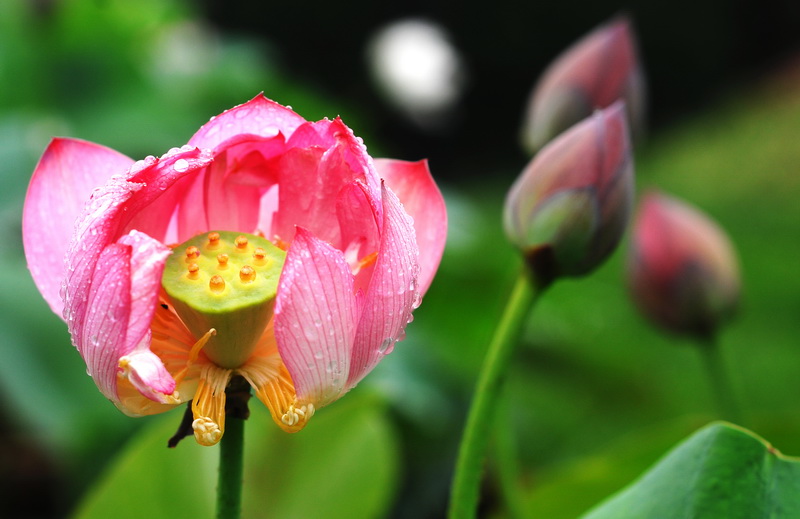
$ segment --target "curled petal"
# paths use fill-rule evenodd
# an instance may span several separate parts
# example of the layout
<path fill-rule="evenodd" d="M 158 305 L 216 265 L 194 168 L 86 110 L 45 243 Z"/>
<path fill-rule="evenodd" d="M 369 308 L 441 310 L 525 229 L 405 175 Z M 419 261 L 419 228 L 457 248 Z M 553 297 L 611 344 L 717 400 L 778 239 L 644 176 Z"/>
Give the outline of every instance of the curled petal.
<path fill-rule="evenodd" d="M 280 133 L 287 135 L 292 134 L 297 127 L 304 123 L 305 119 L 290 109 L 266 98 L 262 93 L 248 102 L 230 109 L 215 117 L 199 129 L 189 141 L 190 145 L 211 150 L 227 140 L 245 134 L 266 137 L 273 137 Z"/>
<path fill-rule="evenodd" d="M 23 214 L 23 242 L 27 261 L 34 281 L 54 312 L 61 316 L 63 304 L 59 293 L 65 272 L 64 257 L 68 249 L 76 221 L 94 188 L 104 184 L 112 175 L 124 173 L 133 164 L 133 160 L 111 149 L 81 140 L 57 138 L 50 143 L 36 167 L 27 192 Z"/>
<path fill-rule="evenodd" d="M 321 407 L 339 398 L 345 390 L 358 309 L 353 286 L 354 278 L 341 252 L 315 237 L 305 229 L 299 227 L 286 258 L 279 285 L 275 311 L 275 335 L 281 357 L 291 375 L 299 400 Z"/>
<path fill-rule="evenodd" d="M 441 260 L 446 240 L 447 230 L 447 215 L 444 200 L 430 173 L 427 161 L 411 162 L 387 159 L 376 159 L 375 166 L 379 175 L 385 180 L 388 187 L 397 195 L 405 210 L 412 218 L 420 253 L 419 260 L 420 267 L 419 286 L 420 295 L 424 295 L 429 287 Z"/>
<path fill-rule="evenodd" d="M 412 221 L 393 192 L 383 185 L 382 192 L 383 211 L 380 249 L 364 302 L 355 337 L 350 372 L 347 383 L 348 388 L 355 386 L 385 355 L 391 352 L 395 343 L 404 338 L 406 325 L 411 321 L 411 313 L 419 301 L 418 281 L 419 271 L 419 254 Z"/>

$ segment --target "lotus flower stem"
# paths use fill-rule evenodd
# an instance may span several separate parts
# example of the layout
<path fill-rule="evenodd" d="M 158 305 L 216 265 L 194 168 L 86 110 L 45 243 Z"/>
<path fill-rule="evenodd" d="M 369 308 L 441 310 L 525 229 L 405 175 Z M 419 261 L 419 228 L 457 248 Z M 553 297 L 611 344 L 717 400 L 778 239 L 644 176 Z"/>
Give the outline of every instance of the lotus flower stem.
<path fill-rule="evenodd" d="M 705 369 L 714 394 L 718 413 L 725 419 L 740 424 L 741 418 L 741 414 L 732 390 L 732 386 L 726 372 L 721 353 L 721 349 L 719 343 L 715 337 L 711 336 L 702 343 L 700 345 L 699 349 L 705 365 Z"/>
<path fill-rule="evenodd" d="M 217 519 L 239 519 L 241 515 L 241 504 L 243 473 L 244 433 L 245 421 L 249 415 L 247 403 L 251 395 L 249 385 L 240 377 L 235 377 L 229 385 L 226 391 L 227 396 L 226 407 L 226 429 L 221 441 L 217 500 Z"/>
<path fill-rule="evenodd" d="M 534 287 L 527 273 L 523 271 L 519 276 L 491 342 L 479 376 L 461 442 L 452 486 L 448 517 L 452 519 L 462 519 L 475 517 L 478 500 L 478 493 L 489 436 L 495 428 L 495 413 L 502 396 L 502 385 L 516 340 L 525 318 L 537 297 L 546 286 Z"/>

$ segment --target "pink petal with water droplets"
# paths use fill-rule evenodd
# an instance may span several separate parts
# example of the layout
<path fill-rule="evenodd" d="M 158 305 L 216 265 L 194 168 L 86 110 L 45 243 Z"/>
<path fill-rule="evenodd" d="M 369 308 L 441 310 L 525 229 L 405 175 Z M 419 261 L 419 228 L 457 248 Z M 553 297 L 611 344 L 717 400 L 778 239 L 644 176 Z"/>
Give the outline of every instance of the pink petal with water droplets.
<path fill-rule="evenodd" d="M 411 318 L 411 313 L 419 301 L 418 283 L 419 269 L 418 258 L 419 252 L 411 219 L 404 210 L 396 195 L 384 186 L 382 190 L 383 211 L 380 250 L 365 299 L 355 338 L 347 388 L 353 387 L 387 354 L 392 350 L 394 343 L 404 338 L 404 330 Z"/>
<path fill-rule="evenodd" d="M 321 407 L 339 398 L 344 392 L 350 366 L 350 357 L 358 310 L 351 271 L 341 252 L 317 238 L 304 228 L 298 228 L 286 258 L 279 285 L 275 311 L 275 335 L 281 357 L 292 377 L 299 400 Z"/>
<path fill-rule="evenodd" d="M 23 211 L 23 241 L 27 262 L 36 285 L 54 312 L 61 316 L 63 303 L 59 293 L 65 272 L 64 257 L 73 234 L 75 222 L 95 187 L 102 185 L 113 175 L 124 173 L 132 164 L 133 160 L 111 149 L 81 140 L 57 138 L 50 143 L 39 162 L 30 181 Z"/>
<path fill-rule="evenodd" d="M 441 260 L 447 236 L 447 215 L 444 200 L 430 173 L 427 161 L 410 162 L 388 159 L 375 159 L 375 166 L 379 175 L 386 181 L 386 185 L 397 195 L 405 210 L 413 219 L 417 243 L 420 252 L 419 261 L 420 266 L 419 287 L 420 295 L 424 295 L 431 283 Z"/>
<path fill-rule="evenodd" d="M 103 248 L 93 271 L 88 298 L 88 308 L 84 319 L 73 327 L 76 346 L 87 364 L 89 374 L 93 376 L 102 393 L 118 405 L 122 405 L 117 396 L 116 390 L 120 359 L 125 358 L 128 378 L 143 395 L 155 401 L 165 403 L 165 398 L 174 392 L 175 382 L 159 359 L 149 351 L 150 323 L 157 302 L 165 260 L 171 250 L 143 233 L 134 232 Z"/>
<path fill-rule="evenodd" d="M 126 334 L 126 342 L 123 349 L 120 353 L 125 355 L 133 351 L 142 341 L 149 330 L 152 319 L 158 300 L 165 263 L 172 250 L 158 241 L 141 232 L 134 231 L 120 238 L 119 243 L 131 247 L 130 267 L 131 271 L 131 309 Z"/>
<path fill-rule="evenodd" d="M 139 225 L 146 228 L 150 222 L 155 227 L 161 227 L 160 219 L 169 219 L 168 213 L 175 212 L 167 207 L 158 207 L 156 211 L 148 211 L 151 205 L 182 178 L 207 166 L 212 158 L 197 148 L 160 159 L 153 159 L 135 164 L 127 177 L 114 177 L 96 191 L 87 205 L 78 224 L 67 257 L 67 277 L 64 289 L 64 316 L 77 347 L 82 351 L 87 336 L 83 331 L 89 313 L 103 310 L 90 307 L 90 299 L 100 288 L 93 282 L 98 268 L 98 259 L 106 248 L 115 244 L 129 230 L 128 226 L 136 215 Z M 102 302 L 113 304 L 115 300 L 103 297 Z M 130 305 L 131 295 L 129 286 L 126 296 Z M 175 168 L 176 161 L 183 161 Z M 127 337 L 127 329 L 121 336 Z"/>
<path fill-rule="evenodd" d="M 287 135 L 291 135 L 297 127 L 304 123 L 305 119 L 290 109 L 266 98 L 262 93 L 248 102 L 230 109 L 215 117 L 199 129 L 191 139 L 188 144 L 211 150 L 230 138 L 246 134 L 264 137 L 273 137 L 280 133 Z"/>
<path fill-rule="evenodd" d="M 93 377 L 99 389 L 108 398 L 116 402 L 117 373 L 120 351 L 124 348 L 131 305 L 130 246 L 118 244 L 110 244 L 101 251 L 90 274 L 90 278 L 86 292 L 87 309 L 81 319 L 72 323 L 71 329 L 73 341 L 87 364 L 87 373 Z"/>

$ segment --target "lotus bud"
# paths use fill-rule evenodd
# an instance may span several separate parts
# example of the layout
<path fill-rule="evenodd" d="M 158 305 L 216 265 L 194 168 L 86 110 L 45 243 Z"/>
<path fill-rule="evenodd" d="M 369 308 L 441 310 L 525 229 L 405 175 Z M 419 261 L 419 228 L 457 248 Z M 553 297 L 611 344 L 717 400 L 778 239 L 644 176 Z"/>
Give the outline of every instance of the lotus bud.
<path fill-rule="evenodd" d="M 734 313 L 739 300 L 740 282 L 737 263 L 732 246 L 723 230 L 700 211 L 677 199 L 652 191 L 645 196 L 637 213 L 627 271 L 629 286 L 638 308 L 652 321 L 668 330 L 705 339 L 712 337 L 720 325 Z"/>
<path fill-rule="evenodd" d="M 556 277 L 585 275 L 599 265 L 616 247 L 628 222 L 633 192 L 633 162 L 624 105 L 619 102 L 606 109 L 595 113 L 557 137 L 540 151 L 526 167 L 507 195 L 504 212 L 504 225 L 507 236 L 523 253 L 538 285 L 547 285 Z"/>
<path fill-rule="evenodd" d="M 643 129 L 645 102 L 645 88 L 643 74 L 638 60 L 635 41 L 630 22 L 626 17 L 619 17 L 597 28 L 564 52 L 544 71 L 530 96 L 522 131 L 523 146 L 532 154 L 555 136 L 589 115 L 596 109 L 606 108 L 619 99 L 625 101 L 631 126 L 635 136 Z"/>

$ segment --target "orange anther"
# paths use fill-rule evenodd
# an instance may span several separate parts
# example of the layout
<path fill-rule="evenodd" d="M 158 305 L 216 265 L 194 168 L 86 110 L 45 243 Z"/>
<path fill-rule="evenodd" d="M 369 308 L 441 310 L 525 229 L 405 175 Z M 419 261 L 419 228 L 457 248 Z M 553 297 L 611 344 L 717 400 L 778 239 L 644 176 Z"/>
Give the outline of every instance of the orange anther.
<path fill-rule="evenodd" d="M 188 267 L 188 278 L 191 279 L 197 279 L 198 277 L 199 267 L 197 263 L 191 263 Z"/>
<path fill-rule="evenodd" d="M 242 250 L 246 249 L 248 244 L 248 240 L 245 236 L 241 235 L 235 239 L 235 244 L 237 248 L 238 249 Z"/>
<path fill-rule="evenodd" d="M 266 256 L 266 252 L 262 247 L 258 247 L 254 250 L 253 255 L 253 257 L 257 265 L 258 264 L 262 264 L 265 260 Z"/>
<path fill-rule="evenodd" d="M 217 257 L 218 263 L 218 267 L 221 268 L 226 268 L 228 263 L 229 257 L 227 254 L 219 254 Z"/>
<path fill-rule="evenodd" d="M 195 246 L 188 246 L 186 250 L 186 258 L 190 260 L 199 257 L 199 249 Z"/>
<path fill-rule="evenodd" d="M 256 277 L 256 272 L 254 268 L 248 265 L 244 265 L 240 270 L 239 274 L 240 280 L 244 283 L 249 283 L 254 281 Z"/>

